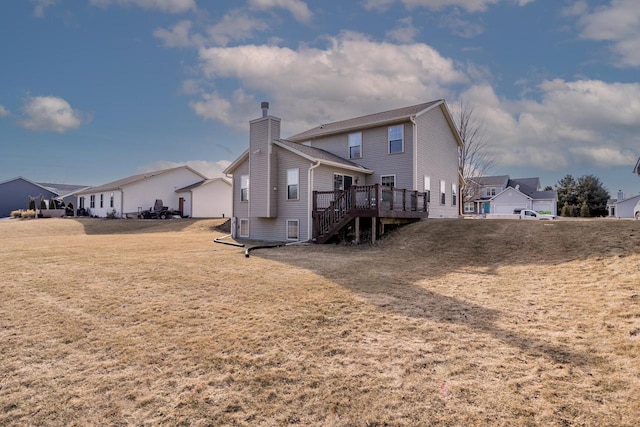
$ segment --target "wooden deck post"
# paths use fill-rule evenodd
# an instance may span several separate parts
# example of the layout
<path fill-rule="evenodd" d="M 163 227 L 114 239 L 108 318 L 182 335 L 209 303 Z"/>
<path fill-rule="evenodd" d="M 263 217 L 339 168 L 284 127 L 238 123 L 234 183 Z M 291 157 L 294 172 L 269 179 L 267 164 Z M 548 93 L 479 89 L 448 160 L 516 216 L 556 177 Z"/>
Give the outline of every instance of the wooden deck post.
<path fill-rule="evenodd" d="M 361 217 L 357 216 L 355 218 L 355 243 L 358 244 L 360 243 L 360 218 Z"/>
<path fill-rule="evenodd" d="M 377 217 L 372 217 L 372 244 L 375 244 L 376 240 L 377 226 Z"/>

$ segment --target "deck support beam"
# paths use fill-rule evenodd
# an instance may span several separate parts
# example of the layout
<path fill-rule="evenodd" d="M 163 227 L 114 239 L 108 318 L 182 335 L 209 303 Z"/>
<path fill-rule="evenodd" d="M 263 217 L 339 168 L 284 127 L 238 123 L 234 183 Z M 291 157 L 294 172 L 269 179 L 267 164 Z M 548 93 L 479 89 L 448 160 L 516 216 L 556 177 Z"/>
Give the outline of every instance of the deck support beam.
<path fill-rule="evenodd" d="M 372 234 L 372 244 L 375 244 L 376 242 L 377 224 L 377 217 L 372 217 Z"/>
<path fill-rule="evenodd" d="M 355 243 L 358 244 L 360 243 L 360 218 L 361 217 L 357 216 L 355 218 Z"/>

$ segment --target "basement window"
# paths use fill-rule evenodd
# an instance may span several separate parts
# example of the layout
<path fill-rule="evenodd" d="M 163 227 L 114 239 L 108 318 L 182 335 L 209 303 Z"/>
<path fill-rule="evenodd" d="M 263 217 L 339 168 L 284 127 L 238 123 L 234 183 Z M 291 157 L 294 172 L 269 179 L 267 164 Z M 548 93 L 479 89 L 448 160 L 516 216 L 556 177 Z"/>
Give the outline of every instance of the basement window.
<path fill-rule="evenodd" d="M 244 218 L 246 219 L 240 219 L 239 224 L 239 236 L 248 238 L 249 236 L 249 219 Z"/>
<path fill-rule="evenodd" d="M 299 220 L 287 220 L 287 240 L 299 240 Z"/>

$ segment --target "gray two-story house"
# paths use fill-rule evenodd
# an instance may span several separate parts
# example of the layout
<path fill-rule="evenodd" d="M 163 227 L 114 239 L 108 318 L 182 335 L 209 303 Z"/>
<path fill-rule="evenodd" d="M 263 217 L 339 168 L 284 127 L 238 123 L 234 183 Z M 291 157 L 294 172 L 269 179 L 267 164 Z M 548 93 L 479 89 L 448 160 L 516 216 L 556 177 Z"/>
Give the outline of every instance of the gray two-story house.
<path fill-rule="evenodd" d="M 263 116 L 250 122 L 249 148 L 224 171 L 232 177 L 233 189 L 232 233 L 236 238 L 272 241 L 309 241 L 324 242 L 348 228 L 354 230 L 357 241 L 360 227 L 371 227 L 373 238 L 388 224 L 428 217 L 449 218 L 458 217 L 459 194 L 458 149 L 463 144 L 444 99 L 431 102 L 321 125 L 285 139 L 280 137 L 281 119 L 269 115 L 267 102 L 262 104 Z"/>

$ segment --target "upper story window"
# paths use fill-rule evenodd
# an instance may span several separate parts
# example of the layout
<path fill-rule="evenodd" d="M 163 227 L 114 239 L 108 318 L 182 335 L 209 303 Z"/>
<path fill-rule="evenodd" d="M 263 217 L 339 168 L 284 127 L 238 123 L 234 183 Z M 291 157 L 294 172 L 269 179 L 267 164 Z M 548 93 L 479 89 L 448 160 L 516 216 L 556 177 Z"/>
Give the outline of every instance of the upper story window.
<path fill-rule="evenodd" d="M 349 158 L 351 159 L 362 158 L 362 132 L 349 134 Z"/>
<path fill-rule="evenodd" d="M 287 200 L 298 200 L 299 198 L 298 192 L 299 182 L 299 171 L 298 167 L 293 169 L 287 169 Z"/>
<path fill-rule="evenodd" d="M 243 201 L 248 201 L 249 199 L 249 175 L 242 175 L 241 178 L 241 195 L 240 200 Z"/>
<path fill-rule="evenodd" d="M 496 188 L 494 187 L 490 187 L 486 188 L 486 195 L 489 196 L 495 196 L 496 194 Z"/>
<path fill-rule="evenodd" d="M 388 128 L 388 136 L 389 150 L 389 154 L 400 153 L 404 152 L 403 135 L 403 125 L 393 126 Z"/>
<path fill-rule="evenodd" d="M 381 184 L 384 186 L 395 187 L 395 175 L 382 175 L 381 178 Z"/>

